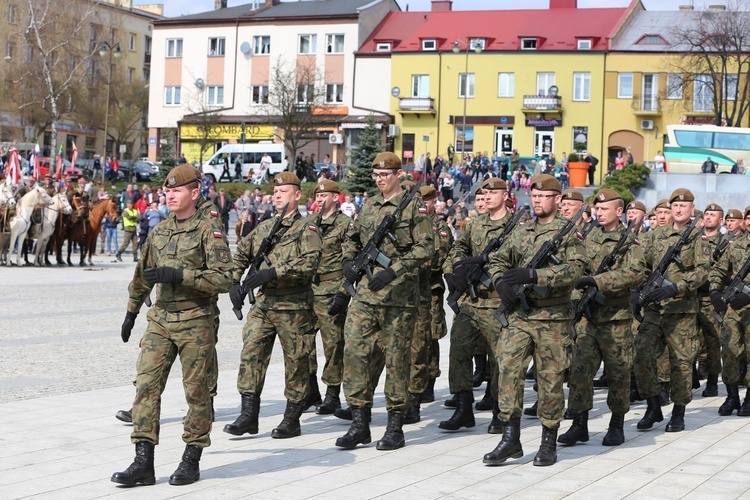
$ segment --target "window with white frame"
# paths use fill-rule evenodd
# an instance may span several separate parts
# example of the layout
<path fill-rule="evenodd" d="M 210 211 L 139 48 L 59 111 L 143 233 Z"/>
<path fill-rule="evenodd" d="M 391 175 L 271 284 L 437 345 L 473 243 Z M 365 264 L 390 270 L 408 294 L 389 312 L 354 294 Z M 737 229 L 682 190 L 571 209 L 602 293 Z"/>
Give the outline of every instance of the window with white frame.
<path fill-rule="evenodd" d="M 133 52 L 136 51 L 136 39 L 137 35 L 134 33 L 129 33 L 128 43 L 128 47 L 129 51 Z"/>
<path fill-rule="evenodd" d="M 621 99 L 633 98 L 633 78 L 634 78 L 632 73 L 618 73 L 618 88 L 617 97 Z"/>
<path fill-rule="evenodd" d="M 326 84 L 326 91 L 325 102 L 328 104 L 339 104 L 343 103 L 343 83 L 337 83 L 333 84 Z"/>
<path fill-rule="evenodd" d="M 709 112 L 713 110 L 713 83 L 710 75 L 696 75 L 694 80 L 693 97 L 693 110 L 700 112 Z"/>
<path fill-rule="evenodd" d="M 268 85 L 253 85 L 251 88 L 251 103 L 254 105 L 259 105 L 268 104 L 269 93 L 269 89 Z"/>
<path fill-rule="evenodd" d="M 26 46 L 26 56 L 25 61 L 27 64 L 32 62 L 33 61 L 34 53 L 34 47 L 30 44 Z"/>
<path fill-rule="evenodd" d="M 7 42 L 6 47 L 6 54 L 5 58 L 9 60 L 13 60 L 15 53 L 15 43 L 11 42 Z"/>
<path fill-rule="evenodd" d="M 16 15 L 17 13 L 16 6 L 12 4 L 10 4 L 8 8 L 8 24 L 15 24 L 16 22 Z"/>
<path fill-rule="evenodd" d="M 590 99 L 591 73 L 587 72 L 574 72 L 573 77 L 573 101 L 589 101 Z"/>
<path fill-rule="evenodd" d="M 305 34 L 299 35 L 298 44 L 298 54 L 315 54 L 317 51 L 317 35 L 313 34 Z"/>
<path fill-rule="evenodd" d="M 549 95 L 549 89 L 554 85 L 556 80 L 554 72 L 538 72 L 537 75 L 537 95 L 544 96 Z"/>
<path fill-rule="evenodd" d="M 484 38 L 470 38 L 469 41 L 469 45 L 473 51 L 474 50 L 478 48 L 482 50 L 486 49 L 485 48 L 485 44 L 486 42 Z"/>
<path fill-rule="evenodd" d="M 426 39 L 422 40 L 422 50 L 425 51 L 435 51 L 437 48 L 437 43 L 435 39 Z"/>
<path fill-rule="evenodd" d="M 127 68 L 126 80 L 128 84 L 132 84 L 135 79 L 135 68 L 131 67 Z"/>
<path fill-rule="evenodd" d="M 224 103 L 224 86 L 208 86 L 206 94 L 206 106 L 222 106 Z"/>
<path fill-rule="evenodd" d="M 167 48 L 166 53 L 166 57 L 171 58 L 178 57 L 176 58 L 182 57 L 183 41 L 182 39 L 167 39 L 166 42 Z"/>
<path fill-rule="evenodd" d="M 299 84 L 297 88 L 297 104 L 311 104 L 314 99 L 314 84 Z"/>
<path fill-rule="evenodd" d="M 591 50 L 592 46 L 592 41 L 589 39 L 579 39 L 577 42 L 577 46 L 578 50 Z"/>
<path fill-rule="evenodd" d="M 326 54 L 340 54 L 344 52 L 344 34 L 326 34 Z"/>
<path fill-rule="evenodd" d="M 208 56 L 225 56 L 225 38 L 221 37 L 213 37 L 209 38 L 208 49 Z"/>
<path fill-rule="evenodd" d="M 734 74 L 735 75 L 725 75 L 723 83 L 723 94 L 724 100 L 729 101 L 734 101 L 737 99 L 738 89 L 738 75 Z"/>
<path fill-rule="evenodd" d="M 165 100 L 164 102 L 165 106 L 179 106 L 181 103 L 181 86 L 166 86 L 165 89 Z"/>
<path fill-rule="evenodd" d="M 377 43 L 376 46 L 376 51 L 379 52 L 390 52 L 391 50 L 391 43 Z"/>
<path fill-rule="evenodd" d="M 521 41 L 521 49 L 524 50 L 536 50 L 537 48 L 537 39 L 535 38 L 522 38 Z"/>
<path fill-rule="evenodd" d="M 683 79 L 681 74 L 668 74 L 666 84 L 666 99 L 678 100 L 683 98 Z"/>
<path fill-rule="evenodd" d="M 420 98 L 429 98 L 430 94 L 430 88 L 429 75 L 412 75 L 412 88 L 411 97 Z"/>
<path fill-rule="evenodd" d="M 515 82 L 514 73 L 499 73 L 498 78 L 498 97 L 506 98 L 510 98 L 514 97 L 514 88 Z"/>
<path fill-rule="evenodd" d="M 459 98 L 473 98 L 475 93 L 475 75 L 472 73 L 459 73 Z"/>
<path fill-rule="evenodd" d="M 262 35 L 258 35 L 253 37 L 253 52 L 255 55 L 270 54 L 270 36 Z"/>

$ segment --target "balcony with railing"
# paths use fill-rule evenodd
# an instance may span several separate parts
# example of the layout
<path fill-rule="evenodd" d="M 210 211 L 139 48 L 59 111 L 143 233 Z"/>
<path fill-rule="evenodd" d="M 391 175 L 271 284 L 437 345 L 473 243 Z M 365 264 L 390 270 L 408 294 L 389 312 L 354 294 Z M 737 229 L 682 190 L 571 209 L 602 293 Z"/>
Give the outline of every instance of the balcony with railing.
<path fill-rule="evenodd" d="M 645 95 L 633 95 L 631 106 L 635 116 L 660 116 L 662 113 L 662 97 L 657 95 L 651 95 L 647 94 Z"/>
<path fill-rule="evenodd" d="M 540 95 L 524 95 L 523 98 L 522 111 L 527 112 L 562 112 L 562 97 L 558 96 Z"/>
<path fill-rule="evenodd" d="M 399 98 L 399 112 L 403 114 L 417 114 L 428 113 L 435 114 L 434 98 L 410 97 Z"/>
<path fill-rule="evenodd" d="M 151 53 L 145 53 L 144 56 L 144 65 L 150 65 L 151 63 Z"/>

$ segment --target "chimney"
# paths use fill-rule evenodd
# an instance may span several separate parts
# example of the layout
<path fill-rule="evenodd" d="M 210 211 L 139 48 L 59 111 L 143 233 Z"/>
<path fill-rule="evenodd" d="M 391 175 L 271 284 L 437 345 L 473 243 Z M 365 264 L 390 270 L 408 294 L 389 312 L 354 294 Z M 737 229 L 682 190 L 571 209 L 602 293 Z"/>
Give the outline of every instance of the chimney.
<path fill-rule="evenodd" d="M 452 11 L 452 0 L 432 0 L 431 5 L 431 12 L 448 12 Z"/>
<path fill-rule="evenodd" d="M 279 4 L 280 2 L 280 0 L 265 0 L 265 3 L 266 7 L 271 7 Z"/>
<path fill-rule="evenodd" d="M 722 12 L 726 11 L 728 6 L 724 5 L 709 5 L 708 8 L 709 11 Z"/>
<path fill-rule="evenodd" d="M 577 4 L 577 0 L 550 0 L 550 9 L 576 9 L 578 8 Z"/>
<path fill-rule="evenodd" d="M 694 10 L 694 6 L 692 5 L 680 5 L 679 8 L 680 11 L 692 11 Z"/>
<path fill-rule="evenodd" d="M 217 10 L 227 8 L 227 6 L 228 0 L 215 0 L 215 10 Z"/>

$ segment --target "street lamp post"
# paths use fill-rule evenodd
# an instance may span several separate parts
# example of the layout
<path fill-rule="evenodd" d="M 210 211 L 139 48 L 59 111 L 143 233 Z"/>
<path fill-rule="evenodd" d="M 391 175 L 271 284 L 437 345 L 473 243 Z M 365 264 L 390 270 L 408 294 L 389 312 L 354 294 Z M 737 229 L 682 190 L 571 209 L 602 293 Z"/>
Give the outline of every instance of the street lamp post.
<path fill-rule="evenodd" d="M 99 54 L 103 59 L 108 56 L 108 74 L 106 100 L 105 106 L 104 139 L 102 160 L 102 183 L 104 183 L 105 178 L 107 155 L 108 118 L 110 97 L 112 80 L 112 58 L 119 59 L 122 54 L 119 43 L 118 43 L 113 46 L 106 42 L 103 42 L 99 51 Z"/>
<path fill-rule="evenodd" d="M 464 83 L 463 104 L 462 132 L 461 153 L 461 160 L 465 160 L 466 125 L 467 109 L 467 101 L 469 85 L 468 64 L 470 50 L 474 50 L 477 54 L 481 53 L 483 49 L 481 44 L 478 40 L 463 42 L 457 39 L 454 43 L 452 48 L 453 54 L 459 54 L 461 51 L 461 45 L 465 45 L 465 69 L 464 73 L 465 77 Z M 459 82 L 459 89 L 460 87 L 460 80 Z"/>

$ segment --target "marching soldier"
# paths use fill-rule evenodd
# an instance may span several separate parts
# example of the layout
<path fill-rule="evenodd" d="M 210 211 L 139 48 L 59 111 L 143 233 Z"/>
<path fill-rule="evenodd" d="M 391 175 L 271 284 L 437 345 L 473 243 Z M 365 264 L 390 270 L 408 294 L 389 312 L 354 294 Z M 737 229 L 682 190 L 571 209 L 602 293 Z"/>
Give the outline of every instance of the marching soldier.
<path fill-rule="evenodd" d="M 154 484 L 154 447 L 159 440 L 160 399 L 166 383 L 166 377 L 178 353 L 183 370 L 183 383 L 189 410 L 184 422 L 183 439 L 187 445 L 180 464 L 170 479 L 170 485 L 191 484 L 200 478 L 199 463 L 203 448 L 209 446 L 212 417 L 210 388 L 214 375 L 215 337 L 212 296 L 229 290 L 231 283 L 231 255 L 225 235 L 215 231 L 196 209 L 195 202 L 199 195 L 199 173 L 193 166 L 182 165 L 171 170 L 165 181 L 168 207 L 175 215 L 157 226 L 149 236 L 129 287 L 130 299 L 121 331 L 123 341 L 128 342 L 138 311 L 154 285 L 158 283 L 155 306 L 149 310 L 147 329 L 140 343 L 141 353 L 138 360 L 135 398 L 133 406 L 133 430 L 131 437 L 136 449 L 136 458 L 129 468 L 112 476 L 112 481 L 129 486 Z"/>
<path fill-rule="evenodd" d="M 630 229 L 636 234 L 639 234 L 643 228 L 643 224 L 647 211 L 645 205 L 639 201 L 632 201 L 627 205 L 626 214 L 626 222 L 634 221 Z"/>
<path fill-rule="evenodd" d="M 583 195 L 580 191 L 571 188 L 564 191 L 561 196 L 561 201 L 559 209 L 561 215 L 567 219 L 572 219 L 585 203 Z M 579 227 L 585 222 L 582 217 L 578 222 Z"/>
<path fill-rule="evenodd" d="M 731 235 L 738 236 L 742 233 L 745 233 L 743 228 L 744 224 L 743 215 L 741 211 L 736 209 L 731 209 L 727 211 L 724 219 L 727 235 Z"/>
<path fill-rule="evenodd" d="M 500 331 L 497 347 L 499 419 L 503 428 L 503 438 L 495 449 L 483 457 L 485 465 L 500 465 L 510 458 L 520 458 L 523 454 L 520 438 L 520 422 L 525 368 L 523 364 L 532 351 L 539 387 L 538 416 L 542 424 L 542 442 L 534 461 L 535 466 L 549 466 L 556 462 L 556 444 L 557 434 L 564 407 L 563 379 L 571 354 L 571 341 L 568 327 L 573 315 L 571 292 L 586 265 L 586 257 L 582 242 L 574 233 L 569 234 L 555 254 L 557 264 L 547 261 L 542 268 L 536 269 L 528 267 L 535 254 L 565 226 L 567 220 L 557 213 L 561 199 L 560 182 L 552 176 L 541 174 L 532 179 L 531 199 L 536 219 L 515 230 L 508 243 L 492 256 L 489 268 L 498 293 L 503 303 L 512 308 L 508 320 L 509 326 Z M 528 297 L 528 311 L 516 306 L 517 296 L 513 288 L 526 285 L 534 286 Z"/>
<path fill-rule="evenodd" d="M 243 342 L 237 386 L 241 397 L 241 413 L 234 422 L 225 426 L 223 431 L 233 435 L 257 434 L 260 400 L 275 339 L 278 335 L 283 352 L 285 371 L 285 395 L 287 402 L 282 422 L 272 432 L 272 437 L 280 439 L 295 437 L 301 435 L 300 416 L 304 412 L 310 386 L 309 359 L 315 342 L 316 322 L 311 284 L 320 259 L 321 241 L 317 228 L 299 214 L 297 208 L 302 194 L 298 177 L 290 172 L 282 172 L 274 177 L 273 204 L 278 212 L 288 207 L 280 229 L 275 235 L 268 235 L 275 222 L 275 218 L 263 222 L 238 244 L 234 259 L 233 282 L 230 297 L 235 308 L 240 310 L 243 304 L 242 285 L 248 290 L 260 288 L 243 329 Z M 252 271 L 241 285 L 240 280 L 257 253 L 263 238 L 271 236 L 275 243 L 267 258 L 270 264 L 266 262 L 258 269 Z"/>

